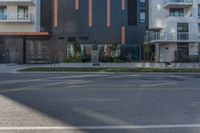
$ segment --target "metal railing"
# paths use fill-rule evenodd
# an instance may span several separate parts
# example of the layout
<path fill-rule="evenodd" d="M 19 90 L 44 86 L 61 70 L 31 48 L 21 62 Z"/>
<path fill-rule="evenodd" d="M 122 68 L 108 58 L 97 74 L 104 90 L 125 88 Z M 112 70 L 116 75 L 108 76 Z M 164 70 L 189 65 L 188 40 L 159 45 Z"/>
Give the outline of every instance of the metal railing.
<path fill-rule="evenodd" d="M 0 3 L 13 3 L 11 2 L 16 3 L 24 3 L 24 2 L 28 3 L 32 3 L 34 1 L 32 0 L 0 0 Z"/>
<path fill-rule="evenodd" d="M 185 17 L 185 14 L 183 13 L 170 13 L 168 17 Z"/>
<path fill-rule="evenodd" d="M 16 13 L 0 13 L 0 21 L 29 21 L 27 20 L 32 21 L 32 17 L 33 18 L 31 13 L 22 13 L 24 14 Z"/>
<path fill-rule="evenodd" d="M 168 3 L 172 3 L 176 4 L 183 3 L 187 3 L 191 4 L 195 2 L 192 0 L 165 0 L 165 4 Z"/>
<path fill-rule="evenodd" d="M 175 6 L 173 5 L 179 6 L 177 5 L 182 5 L 187 6 L 185 5 L 190 6 L 191 6 L 195 3 L 194 2 L 193 0 L 165 0 L 164 3 L 163 7 L 166 8 L 168 7 L 169 9 L 170 5 L 172 5 Z"/>
<path fill-rule="evenodd" d="M 169 33 L 163 32 L 154 32 L 156 33 L 151 33 L 145 36 L 145 43 L 149 43 L 153 41 L 155 42 L 156 41 L 165 41 L 163 42 L 172 41 L 176 42 L 183 41 L 189 42 L 192 41 L 190 42 L 196 41 L 194 42 L 199 41 L 199 35 L 196 33 L 180 32 Z"/>

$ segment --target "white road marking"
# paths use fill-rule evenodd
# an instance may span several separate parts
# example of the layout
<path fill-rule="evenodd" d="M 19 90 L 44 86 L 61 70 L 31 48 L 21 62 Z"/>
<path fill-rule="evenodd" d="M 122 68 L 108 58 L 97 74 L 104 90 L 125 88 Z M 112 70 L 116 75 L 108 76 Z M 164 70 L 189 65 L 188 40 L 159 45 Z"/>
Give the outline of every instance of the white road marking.
<path fill-rule="evenodd" d="M 114 76 L 116 75 L 109 75 L 112 77 L 106 77 L 109 79 L 115 79 L 122 78 L 135 77 L 139 77 L 141 75 L 120 75 Z"/>
<path fill-rule="evenodd" d="M 66 126 L 60 126 L 54 127 L 54 126 L 36 127 L 0 127 L 0 131 L 18 130 L 114 130 L 118 129 L 122 130 L 135 129 L 166 129 L 183 128 L 200 128 L 200 124 L 177 124 L 173 125 L 169 124 L 170 125 L 135 125 L 119 126 L 82 126 L 78 127 Z"/>
<path fill-rule="evenodd" d="M 31 80 L 19 79 L 20 80 L 17 79 L 15 80 L 9 80 L 1 81 L 0 84 L 8 84 L 21 83 L 32 82 L 41 81 L 44 79 L 29 79 Z"/>
<path fill-rule="evenodd" d="M 62 81 L 57 82 L 41 84 L 31 85 L 26 87 L 11 89 L 0 90 L 0 93 L 16 92 L 19 91 L 28 91 L 32 90 L 30 91 L 35 90 L 44 90 L 46 89 L 40 87 L 46 87 L 51 86 L 64 84 L 68 85 L 81 84 L 91 83 L 90 81 L 80 80 L 66 80 L 68 81 L 64 81 L 60 82 Z"/>
<path fill-rule="evenodd" d="M 93 77 L 103 77 L 108 75 L 99 74 L 95 74 L 91 75 L 92 74 L 88 75 L 78 75 L 70 76 L 56 77 L 51 77 L 54 79 L 68 79 L 71 78 L 69 79 L 74 78 L 80 78 Z"/>
<path fill-rule="evenodd" d="M 172 85 L 176 85 L 176 83 L 159 83 L 155 84 L 150 84 L 144 85 L 140 85 L 140 87 L 154 87 L 163 86 Z"/>

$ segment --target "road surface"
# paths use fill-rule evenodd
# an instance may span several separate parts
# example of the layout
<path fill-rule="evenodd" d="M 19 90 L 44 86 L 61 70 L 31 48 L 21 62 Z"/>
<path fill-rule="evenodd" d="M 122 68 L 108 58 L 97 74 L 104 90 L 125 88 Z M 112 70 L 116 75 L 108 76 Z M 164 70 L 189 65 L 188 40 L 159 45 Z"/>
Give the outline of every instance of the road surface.
<path fill-rule="evenodd" d="M 100 73 L 86 73 L 46 74 L 45 73 L 29 74 L 20 73 L 18 74 L 0 74 L 0 133 L 75 133 L 200 133 L 200 75 L 196 74 L 133 74 L 121 73 L 116 74 Z"/>

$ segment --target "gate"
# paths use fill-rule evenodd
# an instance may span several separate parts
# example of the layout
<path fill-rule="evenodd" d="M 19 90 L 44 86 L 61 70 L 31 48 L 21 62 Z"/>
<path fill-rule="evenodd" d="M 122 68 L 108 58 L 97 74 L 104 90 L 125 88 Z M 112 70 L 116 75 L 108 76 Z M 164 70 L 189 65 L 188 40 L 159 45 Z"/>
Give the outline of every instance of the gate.
<path fill-rule="evenodd" d="M 32 64 L 40 64 L 49 63 L 49 46 L 48 41 L 44 40 L 40 39 L 42 40 L 28 39 L 26 41 L 25 48 L 26 46 L 25 51 L 25 63 Z"/>
<path fill-rule="evenodd" d="M 7 50 L 0 50 L 0 63 L 10 63 L 9 51 Z"/>

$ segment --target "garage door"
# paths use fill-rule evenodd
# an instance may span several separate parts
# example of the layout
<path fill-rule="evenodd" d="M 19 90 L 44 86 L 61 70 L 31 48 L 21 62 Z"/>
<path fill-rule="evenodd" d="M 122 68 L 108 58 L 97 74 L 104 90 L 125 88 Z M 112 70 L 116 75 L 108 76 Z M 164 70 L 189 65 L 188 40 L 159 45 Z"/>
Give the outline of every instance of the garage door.
<path fill-rule="evenodd" d="M 49 40 L 39 40 L 30 39 L 26 40 L 26 49 L 25 54 L 26 58 L 25 59 L 26 63 L 31 64 L 40 64 L 49 63 Z"/>

